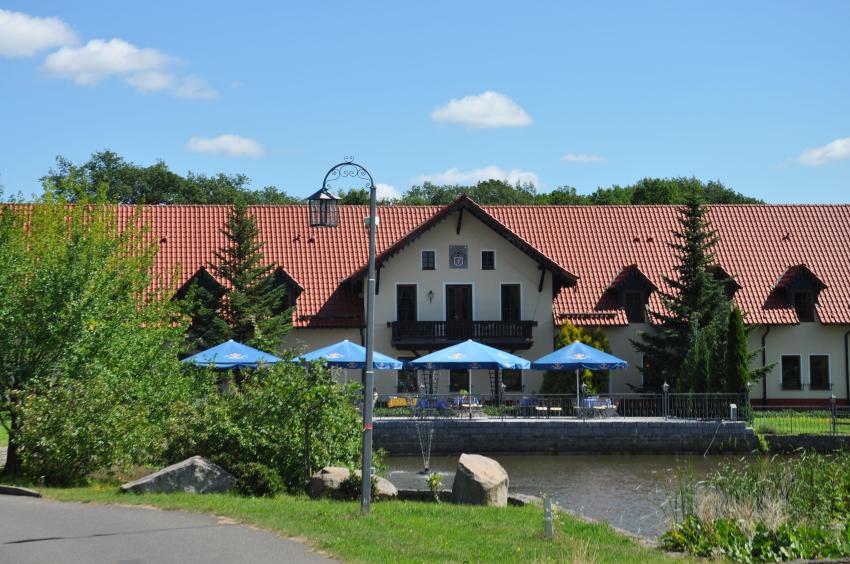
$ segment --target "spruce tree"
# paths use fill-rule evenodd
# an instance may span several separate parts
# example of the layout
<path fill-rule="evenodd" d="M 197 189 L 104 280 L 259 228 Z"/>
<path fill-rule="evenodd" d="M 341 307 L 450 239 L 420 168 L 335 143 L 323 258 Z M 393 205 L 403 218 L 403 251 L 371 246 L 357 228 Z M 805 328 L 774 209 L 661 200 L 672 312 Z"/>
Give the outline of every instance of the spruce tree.
<path fill-rule="evenodd" d="M 180 300 L 179 305 L 181 313 L 190 319 L 186 334 L 186 351 L 189 355 L 222 343 L 233 336 L 230 327 L 221 315 L 223 292 L 213 292 L 196 280 L 189 286 L 185 295 Z"/>
<path fill-rule="evenodd" d="M 281 308 L 285 294 L 285 287 L 275 282 L 273 265 L 265 263 L 262 251 L 264 244 L 259 238 L 260 233 L 255 220 L 244 203 L 238 203 L 232 208 L 223 232 L 228 242 L 215 253 L 216 261 L 211 267 L 212 272 L 227 288 L 220 315 L 229 327 L 229 338 L 268 351 L 275 351 L 290 327 L 291 310 Z"/>
<path fill-rule="evenodd" d="M 722 308 L 729 308 L 729 301 L 724 294 L 722 285 L 708 268 L 716 262 L 714 251 L 718 238 L 707 217 L 707 210 L 702 204 L 697 193 L 692 191 L 686 204 L 679 211 L 679 230 L 673 232 L 674 241 L 668 244 L 676 254 L 675 276 L 664 279 L 669 290 L 660 292 L 662 311 L 650 312 L 656 325 L 651 330 L 640 334 L 631 344 L 650 361 L 643 368 L 645 389 L 658 391 L 665 381 L 681 392 L 692 388 L 708 386 L 708 382 L 694 386 L 701 376 L 685 374 L 688 369 L 683 361 L 697 341 L 693 323 L 701 331 L 710 325 Z M 712 353 L 715 345 L 706 342 L 705 347 Z"/>

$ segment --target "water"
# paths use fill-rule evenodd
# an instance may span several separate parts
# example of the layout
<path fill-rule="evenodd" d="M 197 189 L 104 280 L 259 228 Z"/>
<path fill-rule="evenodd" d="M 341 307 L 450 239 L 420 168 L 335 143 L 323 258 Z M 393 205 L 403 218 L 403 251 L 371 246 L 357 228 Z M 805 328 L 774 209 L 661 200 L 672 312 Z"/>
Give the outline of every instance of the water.
<path fill-rule="evenodd" d="M 645 536 L 654 536 L 666 530 L 668 520 L 661 505 L 675 489 L 676 466 L 691 465 L 698 480 L 715 469 L 719 464 L 732 460 L 739 460 L 741 456 L 657 455 L 545 455 L 530 456 L 494 455 L 510 475 L 510 492 L 537 495 L 545 492 L 563 507 L 594 519 L 606 521 L 617 527 Z M 388 457 L 389 479 L 399 488 L 427 489 L 426 477 L 419 473 L 422 469 L 422 457 Z M 445 488 L 451 488 L 458 457 L 431 456 L 431 471 L 442 474 Z"/>

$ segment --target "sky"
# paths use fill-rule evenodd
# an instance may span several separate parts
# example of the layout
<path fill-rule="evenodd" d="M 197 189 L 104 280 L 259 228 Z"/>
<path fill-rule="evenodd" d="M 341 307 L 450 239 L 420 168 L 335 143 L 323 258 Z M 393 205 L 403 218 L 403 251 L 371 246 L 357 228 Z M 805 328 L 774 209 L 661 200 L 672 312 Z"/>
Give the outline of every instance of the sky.
<path fill-rule="evenodd" d="M 328 168 L 350 156 L 370 170 L 382 195 L 391 196 L 421 182 L 472 183 L 489 177 L 534 182 L 540 192 L 568 185 L 586 194 L 601 186 L 630 184 L 644 177 L 697 176 L 773 203 L 848 203 L 850 193 L 850 1 L 657 2 L 397 2 L 222 2 L 0 1 L 0 183 L 7 193 L 40 194 L 40 179 L 61 155 L 77 163 L 107 147 L 140 166 L 163 160 L 177 173 L 245 173 L 257 189 L 271 184 L 300 197 L 317 190 Z"/>

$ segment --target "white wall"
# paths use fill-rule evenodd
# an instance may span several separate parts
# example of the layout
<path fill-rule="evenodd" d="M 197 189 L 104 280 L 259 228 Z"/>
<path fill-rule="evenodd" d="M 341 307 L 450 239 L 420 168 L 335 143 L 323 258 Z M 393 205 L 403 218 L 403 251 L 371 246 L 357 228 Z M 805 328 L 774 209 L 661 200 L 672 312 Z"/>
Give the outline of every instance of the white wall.
<path fill-rule="evenodd" d="M 375 302 L 375 329 L 376 349 L 391 355 L 404 357 L 415 356 L 411 351 L 395 350 L 391 345 L 391 330 L 386 323 L 396 320 L 396 284 L 417 284 L 418 320 L 445 320 L 445 284 L 471 284 L 473 288 L 473 315 L 475 320 L 497 320 L 501 318 L 501 283 L 517 283 L 521 285 L 522 307 L 521 317 L 525 320 L 536 320 L 538 324 L 533 330 L 534 344 L 531 349 L 512 352 L 532 361 L 553 350 L 552 277 L 550 272 L 546 273 L 542 291 L 538 292 L 540 273 L 537 263 L 469 213 L 463 215 L 460 235 L 456 233 L 457 217 L 456 211 L 384 263 L 380 276 L 379 292 Z M 468 269 L 449 269 L 449 245 L 464 245 L 468 246 Z M 474 371 L 472 381 L 472 393 L 486 395 L 492 393 L 487 371 Z M 526 393 L 536 391 L 542 383 L 542 374 L 535 371 L 525 371 L 523 378 Z M 436 270 L 424 272 L 421 267 L 421 250 L 436 250 Z M 495 270 L 481 270 L 481 250 L 495 250 Z M 378 377 L 378 391 L 382 394 L 396 393 L 395 380 L 389 382 Z M 446 394 L 449 389 L 449 371 L 439 373 L 439 391 Z M 428 291 L 433 291 L 433 301 L 428 300 Z M 424 355 L 430 351 L 417 351 Z"/>
<path fill-rule="evenodd" d="M 847 399 L 847 391 L 845 373 L 844 335 L 850 327 L 846 325 L 824 325 L 818 322 L 782 326 L 771 326 L 765 342 L 766 365 L 775 364 L 766 379 L 768 404 L 792 403 L 798 399 L 808 403 L 814 400 L 826 401 L 834 393 L 840 402 Z M 828 354 L 832 390 L 810 390 L 807 385 L 810 381 L 808 356 L 814 354 Z M 801 375 L 804 386 L 803 390 L 783 390 L 781 386 L 781 367 L 780 360 L 782 355 L 801 355 Z M 759 326 L 750 331 L 748 338 L 750 351 L 761 348 L 761 340 L 766 328 Z M 753 387 L 751 393 L 753 398 L 763 398 L 763 382 L 757 382 Z M 762 358 L 760 353 L 752 362 L 753 367 L 760 367 Z"/>
<path fill-rule="evenodd" d="M 636 351 L 629 339 L 637 339 L 638 332 L 650 330 L 650 325 L 645 323 L 632 323 L 627 326 L 607 327 L 603 328 L 603 332 L 608 338 L 612 354 L 628 362 L 628 369 L 610 371 L 611 388 L 613 393 L 634 393 L 634 387 L 640 387 L 643 383 L 643 378 L 639 369 L 642 365 L 643 361 L 642 355 Z"/>

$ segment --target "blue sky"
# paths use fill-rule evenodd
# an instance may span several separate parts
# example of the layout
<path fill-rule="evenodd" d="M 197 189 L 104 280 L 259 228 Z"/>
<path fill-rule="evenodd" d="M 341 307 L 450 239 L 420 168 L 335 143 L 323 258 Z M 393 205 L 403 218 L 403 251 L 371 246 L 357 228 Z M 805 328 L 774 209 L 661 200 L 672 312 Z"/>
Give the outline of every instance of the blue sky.
<path fill-rule="evenodd" d="M 0 1 L 0 182 L 7 192 L 40 193 L 38 177 L 46 173 L 59 153 L 77 162 L 106 147 L 141 165 L 163 159 L 178 173 L 244 172 L 257 188 L 272 184 L 300 196 L 318 189 L 326 169 L 349 154 L 368 167 L 384 192 L 402 191 L 420 180 L 472 182 L 486 175 L 537 181 L 540 191 L 571 184 L 584 194 L 600 186 L 631 183 L 645 176 L 697 176 L 776 203 L 850 202 L 850 2 L 523 2 L 195 2 Z"/>

